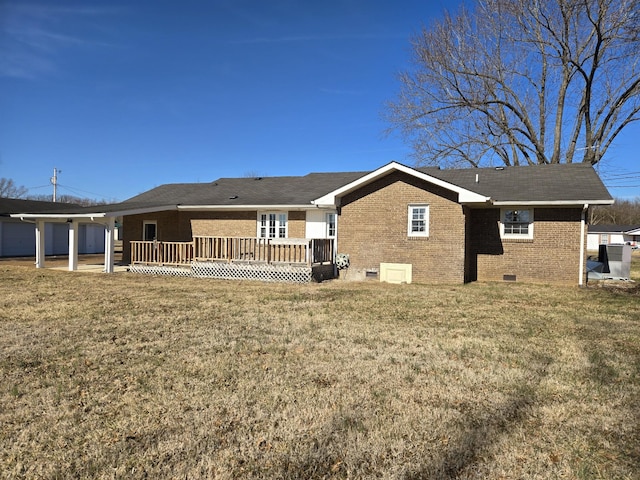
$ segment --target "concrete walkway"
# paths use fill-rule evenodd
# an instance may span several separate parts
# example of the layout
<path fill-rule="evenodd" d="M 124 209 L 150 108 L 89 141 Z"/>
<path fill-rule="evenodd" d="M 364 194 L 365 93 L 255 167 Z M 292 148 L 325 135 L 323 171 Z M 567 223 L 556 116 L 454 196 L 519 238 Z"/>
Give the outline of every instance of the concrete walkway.
<path fill-rule="evenodd" d="M 78 256 L 78 265 L 76 271 L 92 273 L 104 273 L 104 254 L 87 254 Z M 69 260 L 67 255 L 56 255 L 45 257 L 45 269 L 68 271 Z M 0 265 L 9 265 L 30 267 L 35 269 L 35 257 L 2 257 L 0 260 Z M 128 265 L 121 264 L 121 254 L 115 254 L 114 272 L 124 272 L 128 271 Z"/>

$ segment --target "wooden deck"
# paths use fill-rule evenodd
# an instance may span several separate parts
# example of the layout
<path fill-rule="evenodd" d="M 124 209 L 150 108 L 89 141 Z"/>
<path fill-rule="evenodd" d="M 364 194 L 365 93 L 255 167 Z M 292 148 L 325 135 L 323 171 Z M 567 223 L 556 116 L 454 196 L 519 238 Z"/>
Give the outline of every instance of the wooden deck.
<path fill-rule="evenodd" d="M 190 265 L 194 262 L 217 262 L 299 266 L 333 265 L 335 256 L 333 239 L 316 239 L 228 237 L 196 236 L 189 242 L 131 241 L 131 265 L 174 266 L 178 267 Z"/>

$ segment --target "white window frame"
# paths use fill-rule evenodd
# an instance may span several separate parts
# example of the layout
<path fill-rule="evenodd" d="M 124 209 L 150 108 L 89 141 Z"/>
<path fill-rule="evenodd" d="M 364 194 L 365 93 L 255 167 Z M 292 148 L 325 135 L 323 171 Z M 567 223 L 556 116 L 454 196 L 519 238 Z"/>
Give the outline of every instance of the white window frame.
<path fill-rule="evenodd" d="M 500 214 L 500 234 L 502 239 L 533 239 L 534 231 L 534 208 L 520 208 L 514 207 L 512 208 L 502 208 Z M 528 212 L 528 221 L 516 222 L 506 222 L 506 216 L 511 212 Z M 514 224 L 527 225 L 527 231 L 524 233 L 507 232 L 506 224 Z"/>
<path fill-rule="evenodd" d="M 608 233 L 601 233 L 600 236 L 600 244 L 609 244 L 610 240 L 610 237 Z"/>
<path fill-rule="evenodd" d="M 325 214 L 326 232 L 326 238 L 333 239 L 337 237 L 337 212 L 330 212 Z"/>
<path fill-rule="evenodd" d="M 407 232 L 409 237 L 429 237 L 429 217 L 430 219 L 429 204 L 409 204 L 408 209 Z M 424 223 L 424 230 L 420 231 L 414 230 L 414 212 L 420 209 L 424 209 L 424 217 L 422 220 Z M 418 218 L 417 221 L 421 221 Z"/>
<path fill-rule="evenodd" d="M 150 241 L 157 240 L 158 232 L 157 220 L 145 220 L 143 221 L 142 240 L 145 241 Z M 155 226 L 155 230 L 156 238 L 146 238 L 147 229 L 147 225 L 153 225 Z"/>
<path fill-rule="evenodd" d="M 276 211 L 264 211 L 258 212 L 257 219 L 257 238 L 288 238 L 288 212 Z M 271 224 L 271 216 L 275 217 L 273 227 Z M 263 226 L 263 217 L 265 217 L 267 224 Z M 273 228 L 274 235 L 271 235 L 271 229 Z"/>

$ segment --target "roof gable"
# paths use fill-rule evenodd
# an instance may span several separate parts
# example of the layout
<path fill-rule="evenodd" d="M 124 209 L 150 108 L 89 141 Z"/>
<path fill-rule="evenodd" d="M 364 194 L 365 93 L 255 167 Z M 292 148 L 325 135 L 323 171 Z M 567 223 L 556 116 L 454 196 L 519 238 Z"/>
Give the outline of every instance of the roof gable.
<path fill-rule="evenodd" d="M 459 203 L 487 203 L 491 198 L 451 183 L 422 171 L 411 168 L 396 162 L 392 162 L 328 193 L 314 200 L 313 203 L 320 206 L 327 205 L 337 205 L 337 199 L 377 180 L 395 171 L 403 172 L 422 180 L 449 190 L 458 194 Z"/>

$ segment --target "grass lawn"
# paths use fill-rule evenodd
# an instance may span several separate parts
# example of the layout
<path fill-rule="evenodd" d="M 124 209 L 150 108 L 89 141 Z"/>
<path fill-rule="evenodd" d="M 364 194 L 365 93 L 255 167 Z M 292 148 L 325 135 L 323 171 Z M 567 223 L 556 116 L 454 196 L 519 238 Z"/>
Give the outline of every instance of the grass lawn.
<path fill-rule="evenodd" d="M 306 285 L 284 285 L 116 274 L 110 275 L 63 272 L 0 264 L 0 477 L 4 478 L 151 478 L 155 479 L 240 478 L 553 479 L 638 479 L 640 470 L 640 289 L 535 286 L 513 283 L 430 286 L 340 282 Z M 634 255 L 634 277 L 640 281 L 639 256 Z"/>

